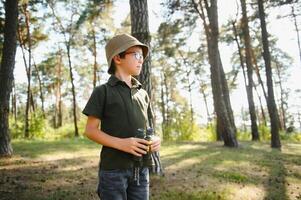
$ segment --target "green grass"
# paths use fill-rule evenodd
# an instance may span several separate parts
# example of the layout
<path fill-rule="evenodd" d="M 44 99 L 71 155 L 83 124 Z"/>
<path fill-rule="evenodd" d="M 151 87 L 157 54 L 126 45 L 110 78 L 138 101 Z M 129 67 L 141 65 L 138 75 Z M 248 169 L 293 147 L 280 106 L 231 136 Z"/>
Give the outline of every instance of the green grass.
<path fill-rule="evenodd" d="M 151 200 L 210 200 L 219 199 L 224 200 L 247 199 L 301 199 L 301 143 L 283 142 L 282 151 L 270 149 L 269 143 L 261 142 L 240 142 L 239 148 L 235 149 L 223 147 L 222 143 L 216 142 L 211 143 L 201 142 L 165 142 L 160 153 L 164 168 L 165 177 L 151 176 Z M 10 158 L 0 158 L 0 199 L 7 199 L 11 200 L 18 199 L 44 200 L 57 199 L 71 200 L 76 199 L 90 200 L 97 199 L 96 190 L 100 145 L 94 143 L 85 138 L 44 141 L 43 140 L 13 140 L 14 156 Z"/>

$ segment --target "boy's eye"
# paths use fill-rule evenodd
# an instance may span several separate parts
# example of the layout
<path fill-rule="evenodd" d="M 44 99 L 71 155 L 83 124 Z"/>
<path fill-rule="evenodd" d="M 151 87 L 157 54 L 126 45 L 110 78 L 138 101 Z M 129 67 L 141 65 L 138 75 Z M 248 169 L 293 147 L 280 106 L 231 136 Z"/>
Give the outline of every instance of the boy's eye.
<path fill-rule="evenodd" d="M 135 59 L 139 60 L 143 60 L 143 54 L 139 52 L 126 52 L 126 54 L 134 54 Z"/>
<path fill-rule="evenodd" d="M 135 52 L 134 55 L 137 60 L 143 59 L 143 55 L 141 53 L 137 52 Z"/>

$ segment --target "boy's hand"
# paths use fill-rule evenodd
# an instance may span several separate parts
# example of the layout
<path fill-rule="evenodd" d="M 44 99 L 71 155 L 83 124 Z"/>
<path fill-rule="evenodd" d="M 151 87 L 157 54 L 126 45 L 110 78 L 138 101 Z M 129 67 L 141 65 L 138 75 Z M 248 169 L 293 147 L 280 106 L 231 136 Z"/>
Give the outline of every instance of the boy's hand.
<path fill-rule="evenodd" d="M 132 138 L 126 138 L 122 139 L 119 145 L 120 145 L 120 150 L 121 150 L 128 153 L 132 154 L 136 156 L 142 156 L 142 154 L 146 154 L 148 149 L 148 146 L 147 146 L 149 142 L 146 140 L 138 138 L 130 137 Z"/>
<path fill-rule="evenodd" d="M 160 150 L 161 142 L 161 141 L 160 137 L 156 136 L 154 136 L 152 140 L 151 150 L 152 152 L 156 152 Z"/>

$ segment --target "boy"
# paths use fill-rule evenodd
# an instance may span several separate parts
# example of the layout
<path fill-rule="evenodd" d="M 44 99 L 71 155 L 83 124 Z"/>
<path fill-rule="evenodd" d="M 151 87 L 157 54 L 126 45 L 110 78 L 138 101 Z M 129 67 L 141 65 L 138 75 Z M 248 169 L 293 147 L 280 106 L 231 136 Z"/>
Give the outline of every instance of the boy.
<path fill-rule="evenodd" d="M 88 116 L 85 133 L 88 138 L 98 143 L 103 145 L 101 152 L 99 167 L 97 193 L 101 200 L 149 200 L 149 171 L 148 167 L 141 167 L 139 173 L 139 185 L 133 180 L 133 156 L 142 156 L 147 153 L 149 141 L 135 137 L 138 128 L 146 129 L 148 119 L 147 110 L 151 109 L 149 96 L 138 80 L 133 77 L 140 74 L 143 62 L 149 51 L 149 47 L 128 34 L 121 34 L 114 37 L 108 42 L 105 48 L 107 61 L 109 66 L 108 73 L 111 75 L 107 83 L 99 86 L 94 89 L 82 113 Z M 151 151 L 159 151 L 160 147 L 160 138 L 155 138 L 151 144 Z M 101 127 L 99 131 L 99 124 Z"/>

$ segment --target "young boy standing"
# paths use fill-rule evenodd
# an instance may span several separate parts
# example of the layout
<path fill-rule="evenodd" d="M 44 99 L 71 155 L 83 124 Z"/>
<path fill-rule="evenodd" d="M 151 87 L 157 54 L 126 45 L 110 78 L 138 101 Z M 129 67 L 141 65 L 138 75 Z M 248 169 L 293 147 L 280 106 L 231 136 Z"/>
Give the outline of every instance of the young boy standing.
<path fill-rule="evenodd" d="M 143 62 L 147 56 L 149 51 L 149 47 L 128 34 L 121 34 L 114 37 L 108 42 L 105 48 L 107 61 L 109 66 L 108 73 L 111 75 L 107 83 L 95 87 L 82 113 L 88 116 L 85 133 L 88 138 L 103 146 L 101 151 L 98 176 L 98 182 L 97 193 L 101 200 L 149 200 L 149 172 L 148 167 L 141 167 L 139 171 L 139 185 L 133 180 L 133 169 L 134 165 L 133 156 L 140 157 L 147 153 L 149 146 L 149 141 L 135 137 L 138 129 L 146 129 L 148 118 L 147 110 L 150 109 L 150 99 L 146 91 L 142 87 L 141 83 L 133 77 L 139 75 L 141 71 Z M 151 142 L 151 151 L 159 151 L 161 142 L 158 137 Z"/>

